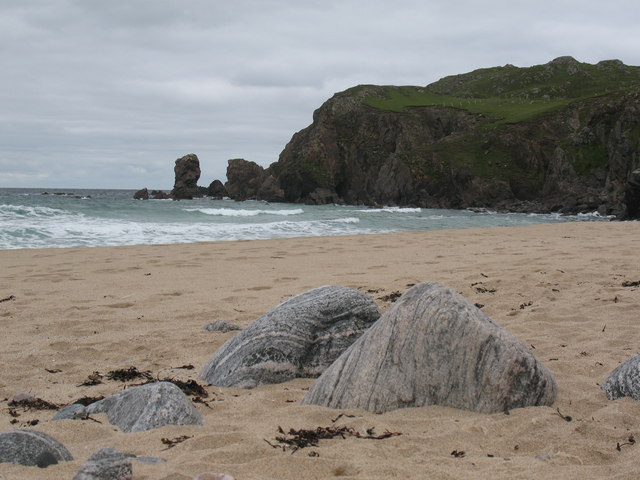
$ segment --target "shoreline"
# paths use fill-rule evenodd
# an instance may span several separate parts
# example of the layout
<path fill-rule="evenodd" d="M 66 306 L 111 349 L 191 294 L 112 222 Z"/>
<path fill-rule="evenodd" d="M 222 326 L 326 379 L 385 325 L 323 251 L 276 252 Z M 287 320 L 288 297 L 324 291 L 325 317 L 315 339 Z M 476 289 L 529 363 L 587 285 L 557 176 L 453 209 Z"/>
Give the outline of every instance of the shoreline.
<path fill-rule="evenodd" d="M 633 478 L 640 475 L 636 446 L 615 447 L 631 434 L 640 435 L 640 404 L 628 398 L 609 402 L 598 386 L 618 364 L 637 353 L 637 307 L 640 303 L 640 288 L 622 287 L 623 281 L 640 281 L 637 253 L 640 245 L 640 222 L 570 222 L 554 224 L 336 236 L 155 245 L 0 250 L 0 298 L 15 297 L 0 304 L 0 321 L 6 333 L 0 360 L 11 367 L 0 374 L 1 399 L 23 391 L 58 405 L 86 396 L 109 395 L 125 385 L 109 380 L 94 386 L 78 386 L 92 373 L 134 366 L 155 376 L 198 380 L 199 371 L 214 351 L 237 332 L 213 333 L 203 327 L 218 318 L 243 327 L 291 296 L 326 284 L 349 286 L 370 294 L 383 310 L 392 303 L 384 297 L 407 290 L 409 284 L 425 281 L 443 282 L 484 308 L 483 312 L 523 341 L 556 376 L 559 393 L 554 407 L 531 407 L 504 414 L 485 415 L 434 406 L 399 410 L 381 415 L 355 410 L 334 425 L 403 433 L 392 438 L 373 442 L 355 438 L 323 440 L 313 449 L 320 457 L 309 457 L 306 449 L 291 454 L 270 447 L 280 425 L 283 429 L 328 427 L 341 411 L 298 404 L 313 380 L 308 378 L 247 391 L 207 386 L 211 408 L 197 403 L 205 427 L 170 427 L 124 435 L 99 415 L 92 421 L 50 421 L 55 411 L 21 411 L 16 425 L 5 407 L 0 414 L 0 432 L 23 427 L 47 433 L 66 445 L 76 460 L 44 469 L 0 464 L 0 474 L 12 478 L 71 478 L 93 451 L 109 446 L 141 456 L 156 456 L 168 460 L 153 466 L 134 461 L 134 478 L 191 478 L 203 472 L 225 472 L 239 480 L 266 478 L 333 478 L 337 476 L 364 479 L 388 476 L 402 478 L 563 478 Z M 192 437 L 170 449 L 159 440 L 183 435 Z M 36 419 L 38 425 L 22 427 L 23 422 Z M 453 450 L 466 452 L 460 459 L 451 455 Z M 574 420 L 563 421 L 556 409 Z M 178 368 L 193 364 L 192 371 Z"/>

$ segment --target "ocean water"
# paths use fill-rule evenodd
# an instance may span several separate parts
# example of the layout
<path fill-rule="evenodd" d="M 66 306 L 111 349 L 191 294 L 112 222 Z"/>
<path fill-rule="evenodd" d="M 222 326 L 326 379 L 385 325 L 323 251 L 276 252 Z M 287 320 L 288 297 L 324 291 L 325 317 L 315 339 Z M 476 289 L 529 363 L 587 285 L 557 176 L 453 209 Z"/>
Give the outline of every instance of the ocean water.
<path fill-rule="evenodd" d="M 431 209 L 389 207 L 381 208 L 330 205 L 313 206 L 252 201 L 239 202 L 206 198 L 180 201 L 163 200 L 133 201 L 134 190 L 78 190 L 0 189 L 0 249 L 11 249 L 108 246 L 147 244 L 161 244 L 319 236 L 330 236 L 427 230 L 526 225 L 556 222 L 589 221 L 609 221 L 595 214 L 571 216 L 556 214 L 508 214 L 485 211 Z"/>

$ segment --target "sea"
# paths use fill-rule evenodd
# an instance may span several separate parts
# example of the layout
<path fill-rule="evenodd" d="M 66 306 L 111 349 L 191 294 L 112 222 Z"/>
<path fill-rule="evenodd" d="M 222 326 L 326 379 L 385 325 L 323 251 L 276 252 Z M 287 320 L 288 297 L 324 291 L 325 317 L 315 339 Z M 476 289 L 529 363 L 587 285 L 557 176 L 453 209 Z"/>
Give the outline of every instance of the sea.
<path fill-rule="evenodd" d="M 178 201 L 166 200 L 133 200 L 134 190 L 82 189 L 22 189 L 0 188 L 0 249 L 19 249 L 85 247 L 180 243 L 372 234 L 410 231 L 529 225 L 544 223 L 610 221 L 612 217 L 601 217 L 597 213 L 576 215 L 499 213 L 488 210 L 455 210 L 393 207 L 373 208 L 362 206 L 328 205 L 317 206 L 250 201 L 216 200 L 205 198 Z"/>

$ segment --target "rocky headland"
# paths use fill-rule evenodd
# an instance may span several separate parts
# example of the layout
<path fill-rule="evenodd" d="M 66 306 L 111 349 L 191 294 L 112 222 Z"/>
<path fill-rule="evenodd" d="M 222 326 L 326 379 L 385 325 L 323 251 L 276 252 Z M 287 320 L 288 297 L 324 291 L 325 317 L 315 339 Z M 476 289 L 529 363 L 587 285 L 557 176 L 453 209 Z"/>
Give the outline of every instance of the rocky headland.
<path fill-rule="evenodd" d="M 244 159 L 229 159 L 226 184 L 217 181 L 208 188 L 198 187 L 200 194 L 244 200 L 253 199 L 314 204 L 333 203 L 412 206 L 427 208 L 487 208 L 505 211 L 578 213 L 595 211 L 622 219 L 640 217 L 640 67 L 628 66 L 617 60 L 605 60 L 594 65 L 580 62 L 571 57 L 560 57 L 546 64 L 523 68 L 508 65 L 447 77 L 425 87 L 361 85 L 336 94 L 314 112 L 312 124 L 294 134 L 276 162 L 265 168 Z M 176 198 L 189 198 L 178 186 L 178 171 L 176 165 L 176 186 L 171 194 Z"/>

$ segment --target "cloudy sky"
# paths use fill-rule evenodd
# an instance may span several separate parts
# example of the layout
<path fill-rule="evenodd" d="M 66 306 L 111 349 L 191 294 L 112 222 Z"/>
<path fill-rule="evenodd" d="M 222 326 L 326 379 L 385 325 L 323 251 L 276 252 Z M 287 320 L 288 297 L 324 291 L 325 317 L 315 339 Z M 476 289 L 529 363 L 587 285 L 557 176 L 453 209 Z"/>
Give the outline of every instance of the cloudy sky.
<path fill-rule="evenodd" d="M 426 85 L 444 76 L 509 63 L 519 66 L 538 65 L 567 54 L 585 63 L 617 58 L 630 65 L 640 65 L 640 4 L 635 0 L 525 0 L 230 0 L 0 0 L 0 187 L 172 188 L 174 160 L 188 153 L 197 153 L 203 173 L 199 184 L 208 185 L 215 177 L 224 180 L 228 158 L 245 158 L 266 166 L 274 161 L 295 132 L 311 124 L 313 111 L 334 93 L 358 84 Z"/>

